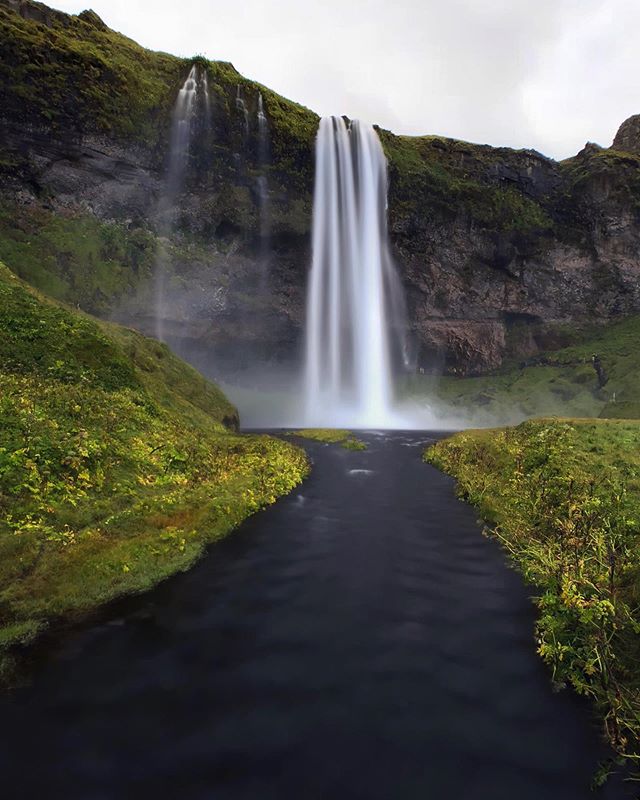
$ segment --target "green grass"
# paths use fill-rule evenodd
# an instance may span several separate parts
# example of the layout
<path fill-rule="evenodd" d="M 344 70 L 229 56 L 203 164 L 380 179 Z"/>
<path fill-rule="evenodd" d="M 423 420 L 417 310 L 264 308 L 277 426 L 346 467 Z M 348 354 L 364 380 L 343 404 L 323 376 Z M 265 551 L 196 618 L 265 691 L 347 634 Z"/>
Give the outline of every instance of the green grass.
<path fill-rule="evenodd" d="M 289 435 L 308 439 L 328 444 L 340 444 L 343 448 L 355 451 L 367 449 L 367 445 L 356 437 L 349 430 L 335 429 L 302 429 L 289 432 Z"/>
<path fill-rule="evenodd" d="M 589 329 L 563 332 L 563 338 L 581 342 L 561 349 L 542 353 L 526 366 L 508 365 L 497 373 L 472 378 L 412 376 L 407 381 L 403 391 L 406 396 L 431 399 L 435 404 L 470 420 L 472 424 L 480 426 L 515 422 L 531 416 L 569 416 L 615 418 L 640 418 L 640 351 L 637 346 L 640 336 L 640 316 L 633 316 L 619 322 Z M 598 354 L 608 378 L 604 387 L 600 387 L 592 363 L 592 354 Z"/>
<path fill-rule="evenodd" d="M 514 428 L 462 432 L 433 446 L 426 451 L 424 459 L 457 478 L 460 495 L 477 507 L 526 579 L 537 588 L 536 602 L 539 612 L 536 631 L 539 653 L 551 669 L 554 681 L 559 687 L 568 684 L 593 699 L 604 723 L 604 732 L 616 751 L 638 767 L 640 744 L 640 420 L 543 420 L 528 421 Z"/>
<path fill-rule="evenodd" d="M 4 113 L 12 119 L 45 126 L 55 131 L 72 129 L 105 133 L 145 141 L 154 141 L 160 123 L 165 124 L 170 92 L 177 89 L 187 61 L 169 55 L 148 51 L 126 37 L 107 28 L 93 25 L 86 17 L 50 13 L 48 24 L 26 19 L 4 5 L 0 9 L 0 97 Z"/>
<path fill-rule="evenodd" d="M 249 515 L 301 482 L 309 469 L 303 452 L 289 443 L 265 436 L 238 436 L 236 411 L 220 390 L 171 353 L 168 348 L 133 331 L 95 320 L 45 299 L 0 264 L 0 675 L 9 680 L 20 648 L 48 626 L 75 619 L 115 597 L 144 590 L 177 571 L 186 569 L 203 553 L 207 544 L 225 535 Z"/>
<path fill-rule="evenodd" d="M 156 251 L 156 240 L 152 234 L 141 228 L 128 229 L 124 224 L 101 222 L 92 215 L 78 213 L 56 214 L 37 206 L 21 208 L 10 204 L 0 204 L 0 259 L 18 275 L 33 286 L 57 299 L 79 305 L 85 310 L 98 314 L 107 312 L 119 298 L 129 293 L 142 281 L 150 277 Z"/>

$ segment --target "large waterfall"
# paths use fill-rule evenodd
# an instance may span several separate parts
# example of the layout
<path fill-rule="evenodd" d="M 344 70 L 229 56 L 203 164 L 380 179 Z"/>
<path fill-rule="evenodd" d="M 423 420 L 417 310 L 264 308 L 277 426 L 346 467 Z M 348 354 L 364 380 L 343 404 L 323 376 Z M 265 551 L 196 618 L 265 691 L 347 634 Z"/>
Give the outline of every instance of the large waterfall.
<path fill-rule="evenodd" d="M 394 364 L 402 352 L 405 329 L 404 295 L 390 256 L 387 237 L 387 163 L 377 134 L 372 126 L 354 120 L 349 127 L 340 116 L 321 119 L 316 146 L 316 173 L 313 216 L 313 255 L 308 294 L 305 381 L 305 424 L 322 426 L 393 427 L 397 422 L 394 410 Z"/>

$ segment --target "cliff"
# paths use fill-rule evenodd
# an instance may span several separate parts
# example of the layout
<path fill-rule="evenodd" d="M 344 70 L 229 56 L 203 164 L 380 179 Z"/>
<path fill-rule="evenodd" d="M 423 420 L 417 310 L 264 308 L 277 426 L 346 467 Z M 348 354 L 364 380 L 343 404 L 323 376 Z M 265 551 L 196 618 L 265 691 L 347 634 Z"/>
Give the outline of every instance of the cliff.
<path fill-rule="evenodd" d="M 110 29 L 91 11 L 73 18 L 27 0 L 0 0 L 0 185 L 4 199 L 0 211 L 0 257 L 23 278 L 56 296 L 102 316 L 112 316 L 153 333 L 151 277 L 159 248 L 168 253 L 171 272 L 163 329 L 172 345 L 217 375 L 257 360 L 288 361 L 296 357 L 301 337 L 310 246 L 314 138 L 318 119 L 314 113 L 241 76 L 230 64 L 150 52 Z M 435 137 L 401 137 L 379 130 L 389 163 L 389 223 L 395 257 L 407 292 L 416 367 L 442 369 L 453 374 L 477 374 L 497 368 L 505 359 L 530 357 L 542 349 L 564 345 L 566 328 L 615 319 L 640 311 L 640 159 L 636 117 L 623 125 L 612 150 L 589 144 L 575 157 L 559 164 L 531 150 L 515 151 Z M 163 234 L 160 203 L 165 184 L 172 109 L 177 94 L 194 60 L 207 75 L 211 96 L 211 117 L 200 115 L 171 235 Z M 262 93 L 269 134 L 268 162 L 261 157 L 257 117 L 258 93 Z"/>

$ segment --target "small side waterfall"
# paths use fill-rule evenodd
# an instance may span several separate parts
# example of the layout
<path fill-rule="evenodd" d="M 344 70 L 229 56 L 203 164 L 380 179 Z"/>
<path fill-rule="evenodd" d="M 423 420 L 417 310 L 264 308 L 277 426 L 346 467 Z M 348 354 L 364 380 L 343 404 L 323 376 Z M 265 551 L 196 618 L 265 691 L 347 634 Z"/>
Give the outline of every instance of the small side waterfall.
<path fill-rule="evenodd" d="M 314 426 L 395 427 L 393 365 L 401 356 L 404 346 L 405 325 L 404 294 L 389 253 L 387 234 L 387 164 L 378 136 L 372 126 L 354 120 L 348 128 L 340 116 L 321 119 L 316 145 L 316 174 L 313 212 L 312 261 L 308 291 L 305 381 L 305 424 Z"/>
<path fill-rule="evenodd" d="M 194 131 L 194 122 L 200 105 L 203 101 L 206 115 L 205 126 L 210 123 L 210 99 L 206 69 L 201 70 L 194 64 L 178 94 L 172 114 L 169 157 L 165 187 L 158 204 L 159 225 L 158 232 L 163 238 L 169 237 L 174 229 L 177 197 L 183 189 L 189 158 L 190 149 Z M 167 281 L 170 263 L 165 245 L 160 242 L 155 268 L 155 336 L 163 342 L 165 337 L 164 325 Z"/>
<path fill-rule="evenodd" d="M 203 75 L 203 80 L 204 98 L 206 115 L 205 118 L 205 127 L 208 131 L 211 126 L 211 99 L 208 81 L 207 71 L 205 69 Z"/>
<path fill-rule="evenodd" d="M 195 104 L 198 88 L 198 79 L 197 66 L 193 65 L 185 82 L 180 90 L 173 110 L 172 119 L 171 139 L 167 187 L 168 199 L 171 205 L 176 195 L 182 187 L 188 158 Z"/>
<path fill-rule="evenodd" d="M 258 165 L 261 173 L 257 179 L 257 191 L 259 203 L 260 241 L 261 254 L 263 291 L 265 291 L 268 280 L 268 264 L 270 253 L 269 187 L 266 171 L 269 161 L 270 150 L 269 143 L 269 130 L 268 121 L 265 111 L 262 93 L 258 93 L 257 112 L 258 136 Z"/>
<path fill-rule="evenodd" d="M 236 100 L 236 106 L 237 110 L 241 112 L 243 116 L 244 124 L 244 130 L 245 136 L 248 136 L 249 130 L 249 113 L 241 91 L 241 86 L 240 84 L 237 85 Z"/>

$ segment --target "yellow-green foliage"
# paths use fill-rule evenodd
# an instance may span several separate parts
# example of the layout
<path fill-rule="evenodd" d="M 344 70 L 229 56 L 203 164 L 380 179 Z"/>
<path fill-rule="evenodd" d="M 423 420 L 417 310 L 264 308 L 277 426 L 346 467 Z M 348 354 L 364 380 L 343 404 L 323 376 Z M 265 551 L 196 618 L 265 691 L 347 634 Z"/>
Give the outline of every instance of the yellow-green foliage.
<path fill-rule="evenodd" d="M 0 672 L 9 670 L 11 650 L 57 620 L 71 618 L 119 595 L 144 590 L 170 574 L 188 568 L 210 542 L 226 534 L 248 515 L 268 504 L 300 482 L 308 470 L 304 454 L 291 444 L 265 436 L 241 436 L 231 430 L 237 423 L 236 412 L 221 392 L 163 346 L 134 332 L 67 310 L 35 294 L 0 264 Z"/>
<path fill-rule="evenodd" d="M 351 450 L 365 450 L 367 446 L 364 442 L 358 439 L 349 430 L 335 429 L 302 429 L 291 432 L 289 435 L 296 436 L 321 442 L 327 444 L 340 444 L 343 448 Z"/>
<path fill-rule="evenodd" d="M 640 749 L 640 453 L 640 422 L 625 420 L 531 420 L 514 428 L 463 432 L 436 444 L 425 453 L 426 460 L 457 477 L 460 495 L 476 505 L 527 580 L 539 588 L 536 598 L 539 614 L 537 625 L 538 652 L 551 667 L 556 684 L 570 683 L 577 691 L 593 698 L 603 716 L 607 737 L 619 753 L 637 762 Z"/>

